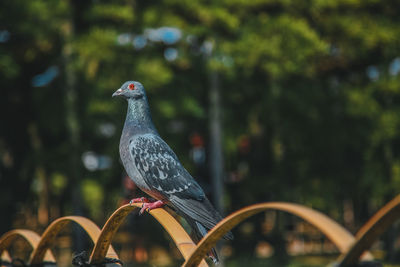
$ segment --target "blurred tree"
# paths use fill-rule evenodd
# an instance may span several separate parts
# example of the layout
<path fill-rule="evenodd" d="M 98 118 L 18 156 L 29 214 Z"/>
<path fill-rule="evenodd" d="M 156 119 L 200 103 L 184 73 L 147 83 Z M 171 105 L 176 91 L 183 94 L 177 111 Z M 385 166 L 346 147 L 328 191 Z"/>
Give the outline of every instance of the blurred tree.
<path fill-rule="evenodd" d="M 154 2 L 130 0 L 119 1 L 4 0 L 0 4 L 0 80 L 3 95 L 0 99 L 0 185 L 4 192 L 0 197 L 1 211 L 11 215 L 23 210 L 21 205 L 48 210 L 49 217 L 72 213 L 71 189 L 75 187 L 85 193 L 82 199 L 90 215 L 100 222 L 116 206 L 121 184 L 121 167 L 118 161 L 118 142 L 126 106 L 119 101 L 110 99 L 111 93 L 127 80 L 140 80 L 147 89 L 155 124 L 190 172 L 199 174 L 197 179 L 210 194 L 209 173 L 198 170 L 204 168 L 189 159 L 190 137 L 194 132 L 204 137 L 206 150 L 205 164 L 209 164 L 210 138 L 208 129 L 210 73 L 218 72 L 222 112 L 224 153 L 227 173 L 224 177 L 227 187 L 224 197 L 226 208 L 231 210 L 260 201 L 279 200 L 299 202 L 322 210 L 342 221 L 344 207 L 354 213 L 347 222 L 355 228 L 380 206 L 398 192 L 400 181 L 400 108 L 399 10 L 396 1 L 313 0 L 297 1 L 258 0 L 194 1 L 171 0 Z M 12 221 L 11 217 L 0 222 L 1 231 L 9 229 Z M 75 157 L 74 167 L 71 171 L 70 158 Z M 73 34 L 65 36 L 72 26 Z"/>

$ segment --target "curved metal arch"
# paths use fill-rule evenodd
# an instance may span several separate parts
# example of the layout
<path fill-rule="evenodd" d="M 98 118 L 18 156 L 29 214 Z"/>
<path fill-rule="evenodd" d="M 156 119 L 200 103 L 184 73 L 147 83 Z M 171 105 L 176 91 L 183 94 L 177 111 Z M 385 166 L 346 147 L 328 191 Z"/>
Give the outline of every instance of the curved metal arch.
<path fill-rule="evenodd" d="M 339 258 L 339 266 L 351 266 L 357 263 L 360 257 L 366 250 L 370 248 L 377 239 L 380 236 L 392 225 L 394 221 L 400 218 L 400 195 L 399 195 L 393 199 L 372 216 L 369 221 L 362 226 L 356 235 L 356 239 L 349 250 Z"/>
<path fill-rule="evenodd" d="M 4 260 L 10 261 L 11 259 L 7 251 L 10 246 L 14 240 L 18 237 L 22 237 L 32 248 L 34 250 L 36 249 L 40 241 L 41 237 L 35 232 L 30 230 L 22 229 L 17 229 L 4 233 L 0 239 L 0 255 L 3 260 Z M 47 251 L 43 256 L 44 257 L 44 261 L 51 262 L 55 262 L 55 259 L 51 251 Z"/>
<path fill-rule="evenodd" d="M 208 266 L 203 259 L 206 254 L 225 233 L 247 218 L 261 212 L 268 210 L 284 211 L 297 216 L 314 225 L 336 245 L 342 254 L 339 260 L 339 266 L 347 266 L 356 263 L 359 259 L 366 260 L 372 259 L 370 252 L 365 252 L 380 235 L 396 220 L 400 218 L 400 194 L 382 208 L 360 229 L 355 238 L 344 228 L 324 214 L 301 205 L 281 202 L 261 203 L 244 208 L 232 214 L 224 219 L 205 236 L 196 246 L 187 233 L 173 216 L 163 209 L 157 209 L 150 211 L 151 215 L 160 223 L 169 234 L 186 260 L 182 266 Z M 7 250 L 16 237 L 21 236 L 33 247 L 30 264 L 40 264 L 44 260 L 50 262 L 55 262 L 54 256 L 49 249 L 61 229 L 68 223 L 73 221 L 82 227 L 89 235 L 95 245 L 90 259 L 90 263 L 99 263 L 106 257 L 119 259 L 111 244 L 112 238 L 128 214 L 134 209 L 142 206 L 142 202 L 134 204 L 122 206 L 113 213 L 106 223 L 101 231 L 93 222 L 86 218 L 78 216 L 69 216 L 60 218 L 53 222 L 45 231 L 41 237 L 35 232 L 24 229 L 18 229 L 7 232 L 0 239 L 0 255 L 3 260 L 10 260 Z"/>
<path fill-rule="evenodd" d="M 109 218 L 105 224 L 90 257 L 90 263 L 99 263 L 104 257 L 113 237 L 128 214 L 135 209 L 142 207 L 142 203 L 134 203 L 122 206 L 115 211 Z M 185 260 L 186 260 L 195 249 L 196 245 L 175 218 L 165 210 L 160 208 L 152 210 L 149 213 L 159 222 L 172 238 Z M 208 266 L 204 260 L 201 260 L 197 263 L 201 266 Z"/>
<path fill-rule="evenodd" d="M 205 257 L 206 253 L 212 248 L 221 237 L 235 226 L 247 218 L 261 212 L 268 210 L 275 210 L 287 212 L 303 219 L 317 228 L 337 246 L 341 253 L 346 253 L 351 246 L 355 241 L 354 236 L 348 231 L 340 225 L 325 215 L 315 210 L 301 205 L 281 202 L 271 202 L 252 205 L 244 208 L 228 216 L 215 226 L 197 245 L 196 249 L 184 263 L 182 266 L 187 267 L 197 266 L 201 260 Z M 363 256 L 367 259 L 372 259 L 371 253 L 367 253 Z"/>
<path fill-rule="evenodd" d="M 52 222 L 46 229 L 36 247 L 31 255 L 31 259 L 30 264 L 33 265 L 42 263 L 45 254 L 53 244 L 59 232 L 70 222 L 74 222 L 81 226 L 86 232 L 92 240 L 95 245 L 100 235 L 100 230 L 98 226 L 90 220 L 86 218 L 79 216 L 65 216 L 67 217 L 62 217 Z M 107 257 L 119 259 L 114 249 L 110 246 L 107 251 Z"/>

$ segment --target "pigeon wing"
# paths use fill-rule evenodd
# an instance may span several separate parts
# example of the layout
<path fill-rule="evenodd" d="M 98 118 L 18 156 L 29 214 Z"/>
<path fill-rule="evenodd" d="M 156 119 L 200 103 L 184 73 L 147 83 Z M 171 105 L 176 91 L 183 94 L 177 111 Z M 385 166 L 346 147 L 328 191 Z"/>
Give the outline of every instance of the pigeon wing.
<path fill-rule="evenodd" d="M 187 199 L 202 200 L 205 198 L 203 190 L 180 163 L 177 157 L 170 147 L 157 135 L 153 134 L 145 134 L 134 137 L 130 143 L 130 150 L 132 158 L 136 168 L 147 184 L 152 190 L 156 190 L 163 195 L 168 197 L 173 195 L 179 198 Z"/>
<path fill-rule="evenodd" d="M 130 147 L 131 155 L 137 170 L 143 178 L 146 184 L 153 190 L 155 190 L 167 197 L 170 202 L 177 210 L 182 215 L 186 218 L 189 217 L 189 221 L 200 222 L 206 229 L 211 229 L 222 219 L 218 212 L 214 209 L 201 188 L 198 184 L 180 163 L 177 157 L 170 147 L 157 135 L 153 134 L 144 134 L 133 138 Z M 232 233 L 228 232 L 224 237 L 227 239 L 233 239 Z"/>

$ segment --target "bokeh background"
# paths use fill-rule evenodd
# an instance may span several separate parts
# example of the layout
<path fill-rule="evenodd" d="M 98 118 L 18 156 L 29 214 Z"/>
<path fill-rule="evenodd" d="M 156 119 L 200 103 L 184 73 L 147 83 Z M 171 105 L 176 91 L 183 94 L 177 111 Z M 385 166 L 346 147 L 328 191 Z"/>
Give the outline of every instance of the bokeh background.
<path fill-rule="evenodd" d="M 154 121 L 161 135 L 174 150 L 184 165 L 199 182 L 218 208 L 227 214 L 247 205 L 268 201 L 288 201 L 303 204 L 322 211 L 354 233 L 375 211 L 400 192 L 400 2 L 393 0 L 309 0 L 305 1 L 277 0 L 200 0 L 132 0 L 116 1 L 94 0 L 1 0 L 0 5 L 0 234 L 19 226 L 40 232 L 57 217 L 74 214 L 86 216 L 102 226 L 112 211 L 133 197 L 143 195 L 126 176 L 119 160 L 118 145 L 126 110 L 125 100 L 111 98 L 111 94 L 126 80 L 138 80 L 146 87 Z M 227 266 L 263 266 L 267 262 L 281 266 L 320 266 L 335 257 L 339 251 L 311 226 L 287 214 L 269 212 L 248 220 L 234 230 L 236 240 L 222 245 L 221 253 Z M 159 225 L 148 216 L 131 216 L 113 242 L 125 263 L 162 266 L 175 265 L 181 261 L 179 254 Z M 389 263 L 400 263 L 399 227 L 395 224 L 374 246 L 375 256 Z M 72 254 L 91 247 L 72 229 L 59 237 L 56 251 L 67 267 Z"/>

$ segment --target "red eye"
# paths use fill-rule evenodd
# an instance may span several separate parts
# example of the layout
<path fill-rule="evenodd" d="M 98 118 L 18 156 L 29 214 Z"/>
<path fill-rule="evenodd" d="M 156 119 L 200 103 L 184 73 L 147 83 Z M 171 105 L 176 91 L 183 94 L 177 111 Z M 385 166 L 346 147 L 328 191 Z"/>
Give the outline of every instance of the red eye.
<path fill-rule="evenodd" d="M 132 83 L 128 85 L 128 87 L 130 90 L 134 90 L 135 89 L 135 85 Z"/>

